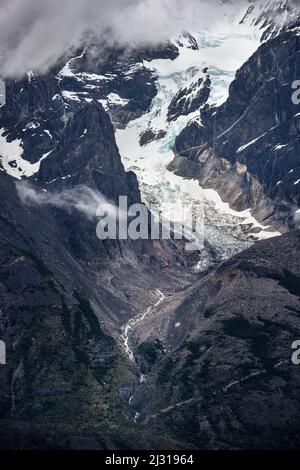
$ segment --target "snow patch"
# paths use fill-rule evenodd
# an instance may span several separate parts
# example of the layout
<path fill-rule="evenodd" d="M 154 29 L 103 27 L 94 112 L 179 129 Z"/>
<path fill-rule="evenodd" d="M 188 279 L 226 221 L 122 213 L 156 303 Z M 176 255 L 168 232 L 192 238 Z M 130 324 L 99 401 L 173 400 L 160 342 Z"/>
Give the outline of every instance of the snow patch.
<path fill-rule="evenodd" d="M 267 134 L 265 133 L 263 133 L 263 134 L 256 138 L 244 145 L 237 149 L 236 153 L 240 153 L 247 148 L 252 145 L 256 142 L 262 138 Z"/>
<path fill-rule="evenodd" d="M 83 80 L 88 81 L 95 82 L 108 81 L 113 80 L 113 78 L 112 76 L 108 76 L 92 73 L 80 72 L 82 73 L 77 73 L 75 76 Z"/>
<path fill-rule="evenodd" d="M 288 146 L 288 144 L 277 144 L 274 148 L 274 150 L 279 150 Z"/>
<path fill-rule="evenodd" d="M 111 93 L 107 96 L 108 102 L 111 105 L 121 106 L 125 106 L 128 104 L 129 100 L 127 99 L 121 98 L 118 94 L 114 93 Z"/>
<path fill-rule="evenodd" d="M 22 143 L 23 145 L 22 139 L 17 139 L 11 142 L 7 141 L 6 137 L 4 135 L 6 131 L 2 128 L 0 131 L 0 163 L 2 166 L 4 171 L 15 178 L 20 179 L 23 177 L 29 177 L 36 173 L 39 169 L 41 161 L 46 158 L 52 151 L 45 153 L 38 162 L 32 163 L 22 158 L 23 152 Z"/>
<path fill-rule="evenodd" d="M 52 135 L 49 130 L 44 130 L 44 134 L 45 133 L 52 139 L 53 138 Z"/>
<path fill-rule="evenodd" d="M 81 102 L 81 101 L 77 93 L 75 92 L 74 92 L 63 90 L 62 94 L 65 99 L 69 100 L 78 101 L 76 102 Z"/>

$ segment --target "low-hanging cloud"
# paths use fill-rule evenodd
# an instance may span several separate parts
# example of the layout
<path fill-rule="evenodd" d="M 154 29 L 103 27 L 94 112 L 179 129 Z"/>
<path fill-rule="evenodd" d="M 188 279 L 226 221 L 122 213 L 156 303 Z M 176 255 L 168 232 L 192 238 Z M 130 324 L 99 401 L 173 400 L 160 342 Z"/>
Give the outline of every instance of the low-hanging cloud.
<path fill-rule="evenodd" d="M 157 43 L 177 34 L 184 30 L 195 30 L 210 24 L 216 27 L 218 22 L 224 21 L 224 3 L 229 4 L 236 15 L 245 13 L 245 9 L 251 0 L 87 0 L 0 0 L 0 74 L 3 78 L 8 77 L 19 77 L 28 71 L 32 69 L 43 73 L 67 53 L 83 45 L 91 35 L 119 44 Z"/>
<path fill-rule="evenodd" d="M 108 214 L 108 216 L 115 216 L 116 212 L 116 206 L 98 191 L 92 189 L 84 185 L 79 185 L 73 188 L 53 191 L 45 191 L 32 185 L 26 181 L 16 183 L 17 193 L 22 202 L 27 205 L 36 206 L 43 206 L 50 205 L 71 212 L 75 210 L 85 215 L 90 220 L 96 218 L 100 208 Z"/>

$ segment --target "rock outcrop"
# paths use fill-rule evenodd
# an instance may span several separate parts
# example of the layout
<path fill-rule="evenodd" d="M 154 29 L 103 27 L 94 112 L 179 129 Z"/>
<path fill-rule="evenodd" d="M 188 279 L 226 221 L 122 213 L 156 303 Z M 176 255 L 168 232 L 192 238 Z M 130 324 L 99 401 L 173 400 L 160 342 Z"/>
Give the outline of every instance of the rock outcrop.
<path fill-rule="evenodd" d="M 299 205 L 299 180 L 300 176 L 298 163 L 299 145 L 299 110 L 292 100 L 293 89 L 292 85 L 298 74 L 300 77 L 300 64 L 299 60 L 300 40 L 298 28 L 294 28 L 261 45 L 259 49 L 238 71 L 229 91 L 229 99 L 220 107 L 204 107 L 201 111 L 201 122 L 191 122 L 177 138 L 175 148 L 176 156 L 169 168 L 182 176 L 198 178 L 202 186 L 217 189 L 223 199 L 239 210 L 251 206 L 260 220 L 271 223 L 282 229 L 294 226 L 294 208 Z"/>

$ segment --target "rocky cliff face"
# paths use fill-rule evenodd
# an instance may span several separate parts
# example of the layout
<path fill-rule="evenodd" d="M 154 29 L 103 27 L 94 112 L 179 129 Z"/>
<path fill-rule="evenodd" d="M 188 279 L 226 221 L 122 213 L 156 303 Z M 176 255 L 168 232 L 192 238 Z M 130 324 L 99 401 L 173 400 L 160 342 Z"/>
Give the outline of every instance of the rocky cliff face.
<path fill-rule="evenodd" d="M 292 101 L 292 84 L 299 73 L 299 36 L 297 27 L 263 44 L 253 56 L 240 69 L 230 87 L 228 100 L 220 107 L 204 107 L 201 113 L 201 122 L 191 122 L 176 139 L 175 150 L 176 156 L 169 168 L 178 174 L 189 177 L 196 176 L 204 187 L 217 188 L 223 198 L 236 208 L 254 207 L 257 215 L 262 220 L 270 222 L 281 228 L 293 226 L 294 208 L 299 206 L 299 171 L 298 164 L 299 142 L 299 114 L 297 106 Z"/>
<path fill-rule="evenodd" d="M 157 271 L 153 263 L 147 264 L 152 248 L 144 247 L 145 254 L 141 259 L 130 247 L 120 246 L 120 251 L 95 239 L 87 223 L 46 208 L 26 208 L 19 202 L 11 176 L 1 175 L 1 297 L 1 337 L 7 343 L 7 365 L 1 368 L 1 447 L 104 448 L 114 446 L 125 448 L 149 447 L 154 448 L 271 448 L 299 446 L 298 368 L 291 363 L 291 344 L 299 335 L 299 232 L 263 242 L 235 257 L 185 290 L 180 289 L 174 268 L 159 267 L 159 287 L 167 294 L 167 300 L 150 314 L 148 322 L 140 324 L 136 331 L 141 345 L 134 351 L 141 370 L 146 376 L 138 387 L 135 374 L 121 348 L 119 324 L 156 301 Z M 142 414 L 135 425 L 126 400 L 133 394 L 130 408 Z M 190 279 L 184 280 L 181 267 L 181 287 Z"/>
<path fill-rule="evenodd" d="M 300 233 L 294 232 L 287 235 L 258 243 L 253 247 L 223 264 L 216 270 L 198 282 L 174 311 L 173 321 L 178 326 L 176 334 L 170 329 L 166 334 L 167 341 L 172 342 L 174 350 L 159 361 L 134 396 L 133 404 L 141 413 L 140 420 L 142 424 L 164 430 L 172 439 L 180 441 L 182 448 L 235 449 L 260 449 L 297 448 L 299 444 L 299 367 L 292 363 L 292 344 L 300 333 L 299 311 L 300 280 L 299 263 Z M 147 357 L 149 346 L 141 352 Z"/>
<path fill-rule="evenodd" d="M 25 207 L 19 199 L 13 178 L 1 173 L 1 284 L 1 339 L 5 341 L 7 349 L 7 364 L 1 368 L 1 447 L 79 447 L 82 435 L 86 446 L 101 448 L 113 445 L 129 446 L 130 437 L 119 440 L 120 426 L 131 434 L 130 409 L 120 390 L 132 387 L 137 379 L 126 357 L 121 338 L 121 325 L 151 302 L 154 297 L 159 272 L 159 285 L 166 289 L 174 289 L 180 265 L 185 261 L 174 247 L 155 245 L 151 242 L 131 243 L 115 241 L 102 242 L 96 238 L 95 221 L 89 221 L 79 214 L 43 206 Z M 54 429 L 58 429 L 58 437 L 50 437 Z M 184 285 L 188 280 L 188 276 L 180 282 Z M 92 438 L 87 430 L 93 428 Z M 115 425 L 118 429 L 117 434 L 113 430 Z M 100 430 L 95 434 L 96 424 Z"/>
<path fill-rule="evenodd" d="M 147 47 L 135 49 L 117 47 L 110 47 L 98 41 L 87 48 L 76 57 L 71 59 L 60 71 L 58 75 L 60 87 L 65 99 L 72 110 L 81 107 L 83 103 L 92 99 L 101 101 L 111 115 L 115 127 L 122 127 L 148 110 L 157 92 L 155 84 L 155 76 L 143 65 L 143 60 L 164 59 L 174 59 L 178 54 L 177 47 L 169 43 L 163 44 L 153 48 Z"/>
<path fill-rule="evenodd" d="M 153 449 L 271 449 L 299 447 L 299 376 L 297 366 L 291 362 L 292 343 L 299 338 L 300 234 L 296 232 L 261 242 L 234 256 L 243 247 L 252 245 L 255 232 L 262 230 L 249 215 L 232 214 L 209 188 L 215 188 L 235 209 L 252 208 L 259 219 L 286 230 L 293 225 L 293 212 L 299 206 L 298 129 L 298 110 L 291 100 L 291 82 L 299 77 L 299 32 L 296 19 L 291 24 L 294 2 L 273 3 L 252 18 L 256 2 L 251 2 L 241 25 L 252 20 L 264 29 L 262 46 L 238 71 L 230 87 L 228 99 L 220 106 L 212 105 L 215 89 L 230 78 L 230 71 L 198 64 L 206 40 L 184 32 L 176 41 L 153 48 L 127 50 L 95 42 L 42 77 L 32 72 L 21 80 L 7 82 L 7 103 L 0 110 L 0 338 L 7 344 L 7 364 L 0 368 L 0 448 Z M 201 200 L 207 210 L 206 239 L 200 264 L 198 251 L 187 257 L 182 242 L 163 241 L 99 240 L 96 235 L 96 220 L 64 206 L 45 203 L 54 195 L 79 188 L 83 185 L 116 203 L 120 195 L 128 196 L 129 203 L 157 200 L 164 203 Z M 27 178 L 36 190 L 36 204 L 24 205 L 19 196 L 20 178 Z M 186 179 L 177 179 L 166 167 L 175 138 L 175 158 L 168 168 Z M 208 38 L 209 48 L 215 49 L 223 40 Z M 280 12 L 286 18 L 279 25 L 276 18 Z M 124 152 L 122 161 L 115 134 Z M 187 178 L 197 179 L 203 188 L 192 182 Z"/>

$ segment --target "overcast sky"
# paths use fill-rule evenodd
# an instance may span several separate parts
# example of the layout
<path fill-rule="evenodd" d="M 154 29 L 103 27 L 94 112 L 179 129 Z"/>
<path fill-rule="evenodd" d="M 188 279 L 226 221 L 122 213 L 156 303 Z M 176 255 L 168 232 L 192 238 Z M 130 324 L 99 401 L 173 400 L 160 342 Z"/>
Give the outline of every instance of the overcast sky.
<path fill-rule="evenodd" d="M 0 74 L 4 77 L 10 76 L 19 77 L 27 71 L 32 69 L 43 72 L 56 62 L 62 55 L 80 46 L 87 37 L 89 31 L 113 41 L 132 44 L 138 42 L 154 43 L 166 39 L 179 33 L 183 30 L 196 30 L 206 25 L 215 25 L 222 20 L 223 11 L 220 6 L 225 0 L 0 0 Z M 242 15 L 249 0 L 226 0 L 235 5 L 235 11 L 239 9 Z"/>

